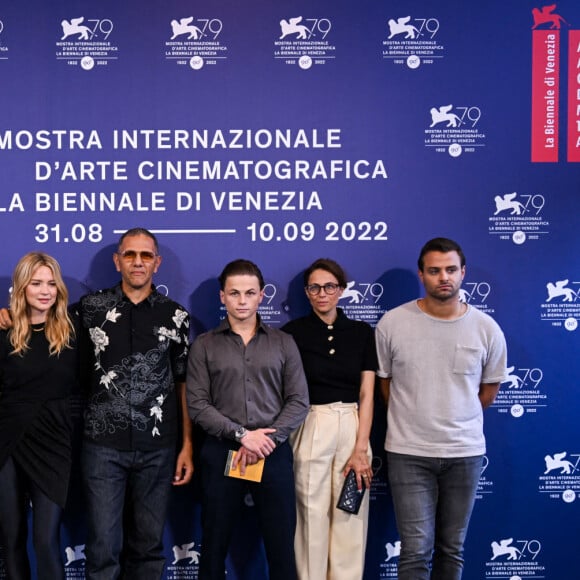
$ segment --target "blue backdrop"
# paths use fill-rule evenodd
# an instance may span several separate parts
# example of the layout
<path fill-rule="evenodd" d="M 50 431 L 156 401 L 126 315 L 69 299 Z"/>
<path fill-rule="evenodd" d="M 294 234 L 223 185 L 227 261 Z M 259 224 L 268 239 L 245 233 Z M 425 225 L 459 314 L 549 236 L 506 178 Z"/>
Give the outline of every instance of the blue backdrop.
<path fill-rule="evenodd" d="M 340 303 L 349 315 L 375 324 L 384 311 L 421 294 L 414 266 L 421 245 L 438 234 L 459 240 L 468 258 L 463 299 L 495 317 L 508 339 L 510 375 L 493 407 L 486 412 L 487 455 L 466 549 L 465 579 L 576 578 L 579 529 L 580 445 L 578 422 L 580 271 L 578 225 L 580 197 L 580 6 L 573 0 L 546 6 L 527 0 L 486 2 L 357 0 L 200 1 L 24 0 L 0 3 L 0 292 L 7 303 L 10 274 L 21 255 L 36 248 L 59 258 L 73 299 L 118 280 L 110 258 L 121 231 L 140 225 L 158 233 L 164 258 L 156 283 L 191 311 L 195 334 L 215 325 L 222 316 L 215 277 L 227 261 L 242 256 L 258 262 L 268 281 L 261 316 L 275 327 L 307 311 L 300 280 L 303 268 L 320 255 L 336 258 L 348 270 L 350 285 Z M 373 436 L 376 476 L 373 481 L 366 579 L 395 578 L 398 542 L 383 465 L 384 412 L 378 399 Z M 174 493 L 166 535 L 167 579 L 196 579 L 201 542 L 196 482 Z M 228 578 L 265 578 L 264 558 L 248 498 L 247 518 L 233 544 Z M 63 544 L 68 579 L 83 577 L 83 511 L 77 481 L 66 517 Z"/>

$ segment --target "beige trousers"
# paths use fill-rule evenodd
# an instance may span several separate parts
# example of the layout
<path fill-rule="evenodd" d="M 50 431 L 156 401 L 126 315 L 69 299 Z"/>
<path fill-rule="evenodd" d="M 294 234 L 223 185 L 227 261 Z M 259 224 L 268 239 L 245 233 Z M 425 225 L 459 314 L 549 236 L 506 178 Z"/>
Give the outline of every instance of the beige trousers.
<path fill-rule="evenodd" d="M 349 514 L 335 507 L 344 481 L 343 470 L 354 448 L 358 427 L 358 404 L 333 403 L 326 405 L 312 405 L 305 422 L 290 438 L 294 451 L 294 466 L 297 502 L 297 525 L 295 539 L 298 580 L 359 580 L 363 577 L 369 506 L 369 493 L 367 489 L 358 515 Z M 373 456 L 369 445 L 368 453 L 370 462 Z"/>

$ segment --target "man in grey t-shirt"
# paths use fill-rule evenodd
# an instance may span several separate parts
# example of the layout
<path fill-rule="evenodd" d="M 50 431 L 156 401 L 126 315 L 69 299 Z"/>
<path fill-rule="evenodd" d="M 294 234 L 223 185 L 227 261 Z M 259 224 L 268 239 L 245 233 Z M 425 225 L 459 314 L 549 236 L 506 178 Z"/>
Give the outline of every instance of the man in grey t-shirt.
<path fill-rule="evenodd" d="M 387 451 L 389 480 L 401 544 L 398 572 L 398 580 L 460 580 L 463 568 L 463 547 L 474 502 L 485 446 L 483 431 L 483 410 L 492 404 L 505 375 L 507 357 L 505 339 L 501 330 L 491 317 L 459 300 L 459 292 L 465 273 L 465 257 L 458 243 L 445 238 L 434 238 L 422 248 L 418 262 L 418 275 L 425 289 L 425 297 L 402 305 L 386 313 L 377 325 L 376 334 L 381 387 L 388 409 L 388 427 L 385 446 Z"/>

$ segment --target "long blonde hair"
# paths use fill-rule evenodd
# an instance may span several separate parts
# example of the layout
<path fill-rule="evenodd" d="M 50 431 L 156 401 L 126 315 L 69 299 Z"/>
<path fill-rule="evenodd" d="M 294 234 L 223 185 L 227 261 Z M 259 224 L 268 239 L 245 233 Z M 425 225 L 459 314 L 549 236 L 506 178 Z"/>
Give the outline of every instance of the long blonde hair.
<path fill-rule="evenodd" d="M 48 254 L 40 252 L 30 252 L 21 258 L 13 272 L 12 283 L 12 291 L 10 299 L 10 307 L 13 326 L 10 332 L 10 341 L 14 349 L 12 353 L 22 355 L 28 350 L 32 331 L 29 315 L 29 308 L 26 298 L 26 289 L 38 268 L 44 266 L 51 270 L 57 289 L 57 294 L 55 302 L 48 312 L 45 325 L 45 334 L 50 346 L 49 351 L 51 355 L 59 354 L 64 348 L 70 348 L 71 339 L 74 335 L 74 327 L 67 310 L 68 300 L 68 291 L 63 280 L 58 262 Z"/>

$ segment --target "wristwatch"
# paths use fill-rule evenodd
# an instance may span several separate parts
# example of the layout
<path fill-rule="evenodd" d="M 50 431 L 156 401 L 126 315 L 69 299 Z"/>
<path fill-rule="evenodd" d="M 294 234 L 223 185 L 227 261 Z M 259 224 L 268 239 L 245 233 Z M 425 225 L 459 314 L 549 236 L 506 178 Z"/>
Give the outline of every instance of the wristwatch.
<path fill-rule="evenodd" d="M 247 430 L 246 428 L 242 426 L 235 431 L 234 436 L 234 437 L 237 442 L 241 442 L 242 438 L 247 434 Z"/>

